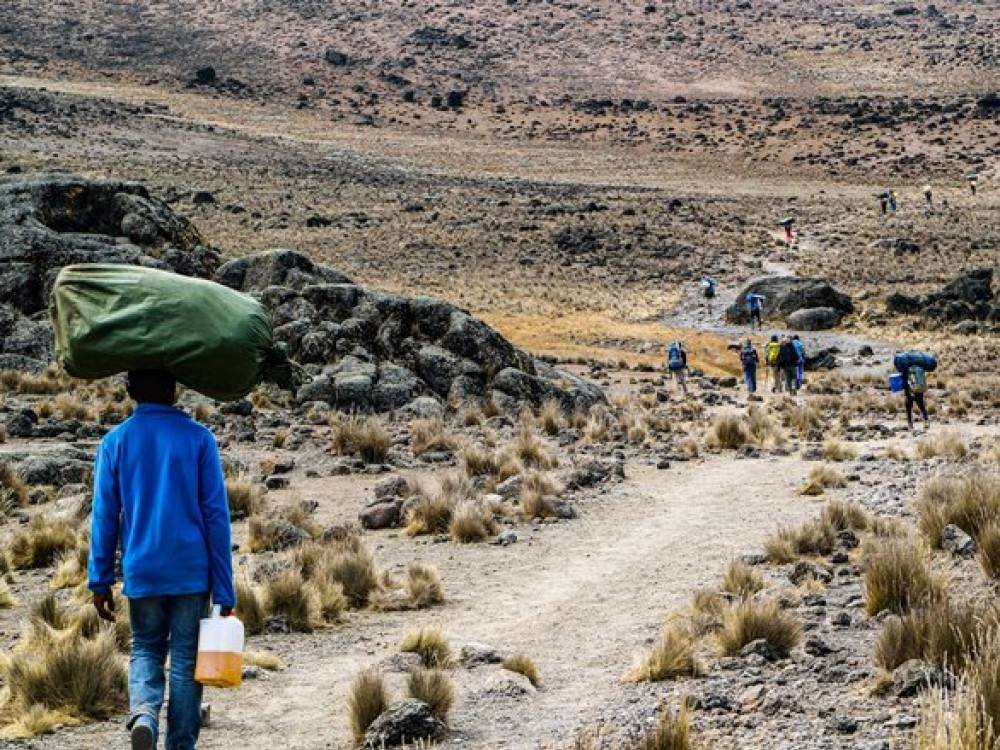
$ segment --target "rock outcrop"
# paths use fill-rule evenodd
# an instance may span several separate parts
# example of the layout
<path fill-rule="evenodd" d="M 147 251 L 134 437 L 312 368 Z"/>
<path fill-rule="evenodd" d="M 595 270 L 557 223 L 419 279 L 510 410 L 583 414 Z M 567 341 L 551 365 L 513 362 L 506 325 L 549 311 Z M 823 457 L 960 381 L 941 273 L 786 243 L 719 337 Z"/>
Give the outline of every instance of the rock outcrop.
<path fill-rule="evenodd" d="M 1000 291 L 994 292 L 993 286 L 994 268 L 984 267 L 961 274 L 939 290 L 923 296 L 913 296 L 895 293 L 886 297 L 886 309 L 888 313 L 918 315 L 927 322 L 938 324 L 952 324 L 968 322 L 1000 323 Z"/>
<path fill-rule="evenodd" d="M 735 301 L 726 311 L 727 320 L 732 323 L 748 323 L 747 295 L 752 294 L 761 295 L 764 299 L 762 305 L 764 320 L 784 319 L 792 328 L 798 326 L 803 330 L 820 330 L 837 326 L 843 317 L 855 311 L 850 296 L 837 291 L 827 280 L 789 276 L 774 276 L 754 280 L 740 292 Z"/>
<path fill-rule="evenodd" d="M 605 399 L 599 386 L 536 361 L 468 312 L 442 300 L 391 294 L 358 285 L 339 272 L 292 250 L 267 251 L 220 264 L 219 254 L 203 246 L 195 228 L 136 183 L 52 176 L 0 181 L 0 369 L 39 370 L 52 359 L 52 333 L 47 311 L 49 292 L 59 270 L 67 264 L 90 262 L 134 264 L 161 268 L 216 281 L 259 298 L 272 312 L 276 336 L 314 377 L 298 394 L 299 402 L 321 401 L 349 411 L 391 411 L 426 398 L 453 403 L 495 400 L 507 406 L 556 400 L 567 410 L 584 409 Z"/>

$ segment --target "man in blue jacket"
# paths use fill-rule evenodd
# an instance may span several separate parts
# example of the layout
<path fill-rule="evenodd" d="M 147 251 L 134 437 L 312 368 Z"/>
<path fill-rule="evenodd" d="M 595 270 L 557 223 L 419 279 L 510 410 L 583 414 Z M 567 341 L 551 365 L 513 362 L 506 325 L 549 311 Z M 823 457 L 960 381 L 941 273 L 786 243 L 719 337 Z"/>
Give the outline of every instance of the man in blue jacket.
<path fill-rule="evenodd" d="M 130 717 L 128 722 L 133 750 L 155 749 L 165 689 L 165 658 L 171 655 L 166 750 L 194 750 L 199 735 L 202 688 L 194 679 L 200 618 L 207 615 L 210 598 L 227 616 L 235 605 L 229 509 L 217 446 L 211 432 L 174 406 L 176 389 L 174 377 L 162 369 L 128 373 L 128 393 L 138 403 L 133 415 L 103 439 L 96 458 L 89 582 L 97 612 L 102 618 L 113 621 L 116 548 L 121 540 L 124 594 L 128 599 L 133 639 L 129 673 Z"/>

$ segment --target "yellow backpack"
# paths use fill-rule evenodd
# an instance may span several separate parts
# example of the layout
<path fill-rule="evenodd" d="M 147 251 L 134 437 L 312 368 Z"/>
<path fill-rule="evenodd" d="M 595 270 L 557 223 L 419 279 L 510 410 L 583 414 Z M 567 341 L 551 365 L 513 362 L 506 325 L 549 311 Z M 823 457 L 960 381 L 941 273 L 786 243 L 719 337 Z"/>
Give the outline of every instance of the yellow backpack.
<path fill-rule="evenodd" d="M 777 364 L 777 362 L 780 350 L 780 342 L 769 342 L 766 347 L 766 360 L 767 364 L 772 365 Z"/>

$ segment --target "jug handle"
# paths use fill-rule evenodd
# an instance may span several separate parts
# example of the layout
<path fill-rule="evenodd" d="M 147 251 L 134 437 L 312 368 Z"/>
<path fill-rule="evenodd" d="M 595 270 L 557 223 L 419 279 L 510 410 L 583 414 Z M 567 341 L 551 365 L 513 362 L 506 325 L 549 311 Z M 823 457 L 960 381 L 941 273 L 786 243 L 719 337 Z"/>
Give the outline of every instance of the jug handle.
<path fill-rule="evenodd" d="M 214 605 L 212 611 L 212 619 L 219 619 L 221 616 L 221 605 Z"/>

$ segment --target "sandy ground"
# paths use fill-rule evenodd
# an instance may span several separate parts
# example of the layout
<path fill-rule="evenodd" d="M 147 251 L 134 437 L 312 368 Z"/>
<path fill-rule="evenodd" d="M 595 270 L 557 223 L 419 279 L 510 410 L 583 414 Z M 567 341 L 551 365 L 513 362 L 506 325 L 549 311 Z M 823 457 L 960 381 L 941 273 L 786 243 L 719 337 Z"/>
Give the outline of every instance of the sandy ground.
<path fill-rule="evenodd" d="M 442 626 L 456 651 L 469 642 L 487 643 L 505 652 L 530 654 L 541 670 L 543 685 L 537 694 L 519 699 L 499 698 L 466 703 L 462 697 L 485 689 L 497 668 L 454 669 L 459 698 L 450 744 L 481 748 L 531 748 L 561 740 L 588 726 L 624 691 L 619 679 L 660 629 L 664 612 L 682 606 L 694 590 L 716 577 L 734 555 L 758 549 L 764 538 L 780 524 L 802 521 L 817 510 L 794 491 L 807 466 L 796 458 L 735 461 L 729 456 L 679 464 L 663 472 L 641 464 L 628 466 L 628 480 L 580 504 L 581 519 L 519 531 L 520 541 L 511 547 L 436 545 L 387 533 L 367 537 L 380 564 L 392 567 L 417 559 L 438 566 L 449 598 L 442 608 L 414 614 L 354 614 L 347 626 L 310 636 L 285 636 L 254 639 L 249 648 L 273 650 L 285 660 L 286 668 L 233 692 L 207 691 L 206 701 L 212 705 L 213 725 L 204 732 L 201 748 L 348 748 L 350 744 L 344 707 L 349 683 L 357 671 L 393 655 L 404 633 L 423 624 Z M 17 746 L 82 750 L 110 747 L 125 739 L 118 719 Z M 357 480 L 322 479 L 299 487 L 321 503 L 321 514 L 352 516 L 359 505 Z"/>

